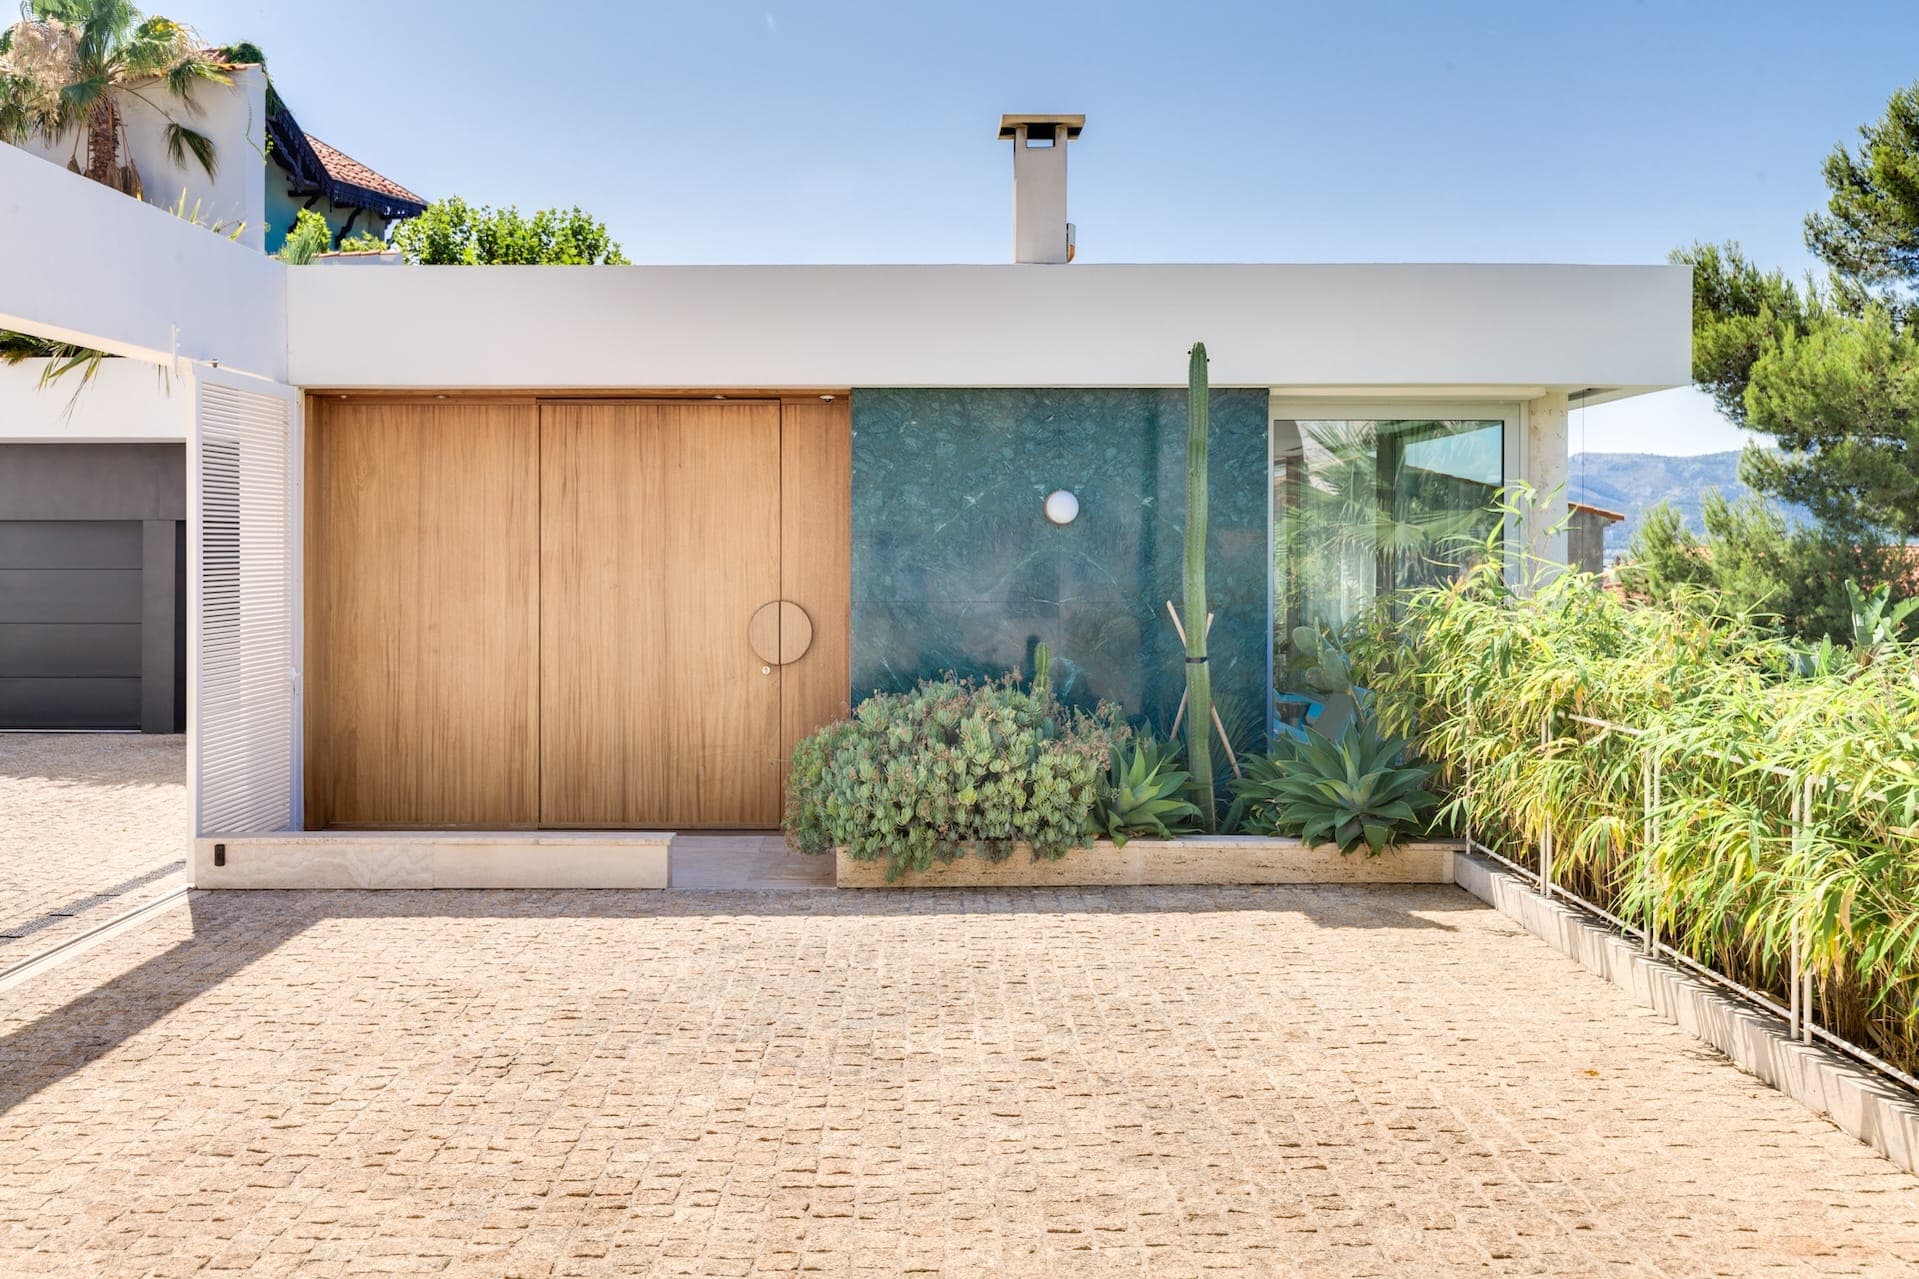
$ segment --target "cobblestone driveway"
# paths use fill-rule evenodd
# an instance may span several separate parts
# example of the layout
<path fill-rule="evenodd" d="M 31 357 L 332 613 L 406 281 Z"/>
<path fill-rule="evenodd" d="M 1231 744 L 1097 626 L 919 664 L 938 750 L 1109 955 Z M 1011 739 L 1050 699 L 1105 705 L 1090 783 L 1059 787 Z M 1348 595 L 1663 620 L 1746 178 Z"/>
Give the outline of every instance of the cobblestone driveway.
<path fill-rule="evenodd" d="M 184 884 L 187 829 L 184 737 L 111 734 L 0 734 L 0 966 L 43 950 Z"/>
<path fill-rule="evenodd" d="M 246 1269 L 259 1273 L 1020 1275 L 1896 1274 L 1919 1262 L 1919 1184 L 1452 888 L 893 893 L 206 894 L 0 998 L 0 1274 L 106 1275 Z"/>

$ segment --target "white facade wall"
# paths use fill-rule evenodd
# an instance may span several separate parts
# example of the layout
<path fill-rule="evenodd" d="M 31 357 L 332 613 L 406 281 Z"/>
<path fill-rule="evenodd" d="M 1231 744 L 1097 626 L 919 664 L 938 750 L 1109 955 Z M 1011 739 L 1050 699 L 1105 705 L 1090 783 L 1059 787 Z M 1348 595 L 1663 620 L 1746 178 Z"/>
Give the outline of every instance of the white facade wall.
<path fill-rule="evenodd" d="M 349 388 L 552 387 L 1154 386 L 1183 384 L 1190 343 L 1206 341 L 1216 385 L 1383 387 L 1533 388 L 1521 400 L 1554 389 L 1670 387 L 1690 378 L 1690 275 L 1684 266 L 1376 265 L 763 266 L 727 267 L 402 267 L 370 273 L 293 269 L 288 278 L 288 375 L 300 386 Z"/>
<path fill-rule="evenodd" d="M 103 362 L 96 377 L 82 389 L 77 372 L 44 389 L 38 383 L 46 361 L 31 361 L 18 366 L 0 366 L 0 442 L 103 443 L 152 442 L 185 442 L 193 419 L 194 395 L 186 379 L 159 366 L 136 360 L 116 359 Z"/>
<path fill-rule="evenodd" d="M 142 179 L 145 201 L 163 208 L 171 209 L 184 196 L 189 212 L 198 204 L 204 222 L 224 221 L 229 231 L 244 222 L 239 242 L 259 252 L 264 247 L 266 162 L 265 141 L 265 72 L 255 65 L 235 68 L 229 85 L 200 81 L 192 91 L 193 109 L 166 94 L 158 85 L 116 95 L 126 124 L 127 148 Z M 189 154 L 183 166 L 168 156 L 165 131 L 170 117 L 208 136 L 214 142 L 217 164 L 211 178 Z M 84 130 L 74 130 L 55 138 L 34 138 L 25 145 L 25 149 L 63 167 L 74 157 L 83 169 L 86 163 Z"/>
<path fill-rule="evenodd" d="M 0 259 L 7 264 L 0 282 L 0 327 L 79 343 L 156 363 L 184 360 L 215 363 L 268 377 L 279 377 L 285 366 L 286 267 L 258 252 L 10 146 L 0 145 Z"/>

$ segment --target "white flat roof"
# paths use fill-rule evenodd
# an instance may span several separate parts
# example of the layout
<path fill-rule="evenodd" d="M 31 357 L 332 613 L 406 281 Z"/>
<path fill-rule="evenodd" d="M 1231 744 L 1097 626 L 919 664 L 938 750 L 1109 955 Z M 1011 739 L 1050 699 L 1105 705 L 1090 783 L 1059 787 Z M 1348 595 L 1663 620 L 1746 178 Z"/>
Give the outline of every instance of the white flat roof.
<path fill-rule="evenodd" d="M 1143 386 L 1184 384 L 1189 345 L 1204 339 L 1221 385 L 1441 385 L 1653 388 L 1690 381 L 1690 275 L 1677 266 L 1430 265 L 1077 265 L 803 266 L 303 269 L 288 273 L 288 372 L 294 383 L 314 387 L 570 387 Z"/>
<path fill-rule="evenodd" d="M 1207 342 L 1215 384 L 1266 387 L 1443 388 L 1641 391 L 1690 382 L 1690 272 L 1683 266 L 1400 264 L 1312 265 L 1059 265 L 290 268 L 13 148 L 0 147 L 0 249 L 10 265 L 0 285 L 0 327 L 24 328 L 152 360 L 196 360 L 312 388 L 569 388 L 956 386 L 1172 386 L 1184 383 L 1189 344 Z M 46 251 L 81 241 L 87 253 Z"/>

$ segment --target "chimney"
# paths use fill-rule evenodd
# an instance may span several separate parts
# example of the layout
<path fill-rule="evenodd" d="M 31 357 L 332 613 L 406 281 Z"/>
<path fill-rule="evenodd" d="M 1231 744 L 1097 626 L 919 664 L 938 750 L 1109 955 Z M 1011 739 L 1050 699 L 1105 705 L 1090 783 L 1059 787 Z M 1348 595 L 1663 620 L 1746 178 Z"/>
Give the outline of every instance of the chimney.
<path fill-rule="evenodd" d="M 1012 140 L 1014 151 L 1014 182 L 1013 253 L 1015 263 L 1067 263 L 1074 257 L 1074 228 L 1067 220 L 1067 149 L 1070 141 L 1079 138 L 1084 126 L 1084 115 L 1002 115 L 999 130 L 1000 140 Z"/>

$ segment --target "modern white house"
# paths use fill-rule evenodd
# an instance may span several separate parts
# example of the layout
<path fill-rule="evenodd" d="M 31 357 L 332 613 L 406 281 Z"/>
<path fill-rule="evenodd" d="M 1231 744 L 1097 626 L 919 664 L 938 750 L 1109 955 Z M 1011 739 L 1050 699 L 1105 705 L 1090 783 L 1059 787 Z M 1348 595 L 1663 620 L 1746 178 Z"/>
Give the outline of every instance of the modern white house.
<path fill-rule="evenodd" d="M 0 325 L 86 343 L 166 371 L 188 445 L 186 659 L 195 881 L 201 886 L 663 885 L 671 831 L 775 827 L 791 744 L 868 693 L 946 670 L 997 674 L 1048 643 L 1068 699 L 1110 698 L 1165 727 L 1179 698 L 1181 655 L 1163 603 L 1178 593 L 1188 347 L 1203 340 L 1212 356 L 1211 577 L 1215 689 L 1270 724 L 1294 680 L 1291 627 L 1336 623 L 1376 595 L 1446 571 L 1440 546 L 1381 545 L 1381 528 L 1496 532 L 1488 500 L 1514 480 L 1555 495 L 1566 477 L 1568 408 L 1688 383 L 1691 283 L 1685 267 L 1445 264 L 1074 264 L 1065 167 L 1081 118 L 1037 115 L 1003 122 L 1015 155 L 1014 261 L 997 265 L 294 269 L 20 152 L 0 147 L 0 243 L 17 266 L 0 281 Z M 1507 534 L 1563 563 L 1563 492 Z M 19 252 L 78 235 L 98 249 L 79 260 Z M 1070 522 L 1048 518 L 1049 495 L 1075 496 Z M 357 321 L 385 316 L 382 341 Z"/>
<path fill-rule="evenodd" d="M 50 392 L 39 388 L 45 360 L 0 367 L 0 621 L 0 729 L 181 731 L 185 724 L 184 556 L 186 508 L 185 446 L 192 422 L 192 395 L 170 385 L 165 368 L 122 361 L 105 364 L 83 395 L 73 395 L 74 377 Z M 303 130 L 257 64 L 226 66 L 227 82 L 195 86 L 193 124 L 213 142 L 216 161 L 211 173 L 190 157 L 170 156 L 165 134 L 168 118 L 144 94 L 123 91 L 117 98 L 125 125 L 122 145 L 149 204 L 197 219 L 256 252 L 276 252 L 302 208 L 320 213 L 338 239 L 356 231 L 377 233 L 426 207 L 419 197 Z M 78 130 L 29 139 L 25 150 L 63 167 L 85 152 Z M 47 256 L 69 261 L 71 237 L 47 241 L 63 250 Z"/>

